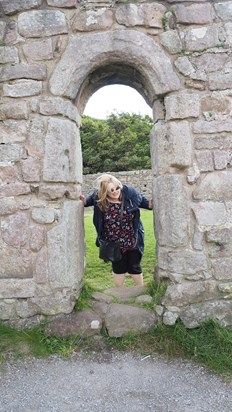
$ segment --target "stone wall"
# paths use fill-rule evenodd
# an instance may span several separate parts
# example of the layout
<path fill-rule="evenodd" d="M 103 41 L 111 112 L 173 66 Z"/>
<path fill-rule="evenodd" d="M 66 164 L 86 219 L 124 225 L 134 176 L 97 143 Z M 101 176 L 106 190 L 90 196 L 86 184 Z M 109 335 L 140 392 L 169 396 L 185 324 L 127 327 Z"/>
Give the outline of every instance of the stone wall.
<path fill-rule="evenodd" d="M 135 188 L 146 197 L 149 198 L 148 199 L 152 197 L 152 170 L 139 170 L 137 171 L 128 171 L 112 172 L 111 174 L 115 176 L 118 179 L 124 184 L 126 184 Z M 89 174 L 83 176 L 82 192 L 85 195 L 92 193 L 95 187 L 95 183 L 97 178 L 102 174 L 100 173 L 96 174 Z"/>
<path fill-rule="evenodd" d="M 116 83 L 125 84 L 135 88 L 153 109 L 154 125 L 151 135 L 151 151 L 157 256 L 156 276 L 168 278 L 170 283 L 159 310 L 165 324 L 173 324 L 179 317 L 187 327 L 192 327 L 209 318 L 215 318 L 225 325 L 232 326 L 232 252 L 231 244 L 232 224 L 232 73 L 231 56 L 232 34 L 232 1 L 202 0 L 130 1 L 120 0 L 1 0 L 0 5 L 0 82 L 1 86 L 0 129 L 0 319 L 15 319 L 70 312 L 81 289 L 84 266 L 83 206 L 79 199 L 82 180 L 82 159 L 79 132 L 81 117 L 87 101 L 94 92 L 103 86 Z"/>

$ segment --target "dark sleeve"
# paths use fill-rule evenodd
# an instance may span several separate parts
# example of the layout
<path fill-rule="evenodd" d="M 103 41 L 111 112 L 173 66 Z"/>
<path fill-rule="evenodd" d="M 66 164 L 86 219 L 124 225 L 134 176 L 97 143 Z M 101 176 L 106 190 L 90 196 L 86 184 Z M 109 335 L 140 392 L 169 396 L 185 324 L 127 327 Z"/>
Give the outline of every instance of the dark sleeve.
<path fill-rule="evenodd" d="M 140 194 L 141 198 L 140 207 L 145 209 L 149 209 L 149 202 L 147 198 Z"/>
<path fill-rule="evenodd" d="M 139 203 L 138 204 L 139 209 L 140 208 L 149 209 L 149 203 L 148 199 L 139 192 L 136 189 L 132 188 L 132 197 L 134 197 L 135 202 Z"/>
<path fill-rule="evenodd" d="M 87 196 L 86 198 L 85 205 L 83 206 L 87 207 L 90 206 L 94 206 L 94 204 L 96 200 L 97 197 L 96 192 L 91 193 L 93 194 Z"/>

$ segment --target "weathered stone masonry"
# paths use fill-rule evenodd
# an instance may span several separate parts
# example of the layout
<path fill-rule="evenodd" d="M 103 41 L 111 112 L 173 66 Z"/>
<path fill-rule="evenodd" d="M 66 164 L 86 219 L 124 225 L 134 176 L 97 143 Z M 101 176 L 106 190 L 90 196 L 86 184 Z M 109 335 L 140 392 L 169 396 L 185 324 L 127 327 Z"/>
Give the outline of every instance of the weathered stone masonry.
<path fill-rule="evenodd" d="M 82 160 L 79 129 L 85 104 L 95 91 L 105 85 L 119 83 L 134 87 L 153 109 L 155 123 L 151 136 L 151 156 L 153 167 L 153 191 L 158 260 L 156 276 L 171 279 L 161 307 L 156 308 L 166 324 L 173 324 L 179 317 L 187 327 L 194 327 L 206 319 L 213 317 L 225 325 L 232 326 L 232 124 L 232 64 L 231 56 L 232 34 L 232 1 L 182 0 L 153 1 L 49 0 L 1 0 L 0 41 L 1 120 L 0 131 L 0 319 L 13 319 L 70 312 L 81 289 L 84 265 L 83 204 L 78 200 L 82 181 Z"/>

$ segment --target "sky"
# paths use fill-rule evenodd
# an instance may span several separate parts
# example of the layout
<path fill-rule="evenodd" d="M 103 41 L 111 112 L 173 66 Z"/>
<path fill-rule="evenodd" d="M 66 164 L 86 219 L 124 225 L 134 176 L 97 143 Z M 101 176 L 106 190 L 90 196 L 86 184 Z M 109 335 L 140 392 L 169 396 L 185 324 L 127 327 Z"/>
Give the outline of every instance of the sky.
<path fill-rule="evenodd" d="M 152 117 L 152 110 L 146 103 L 142 96 L 134 89 L 128 86 L 118 85 L 111 85 L 103 87 L 93 94 L 87 103 L 85 109 L 84 114 L 91 117 L 100 119 L 104 119 L 112 113 L 116 113 L 127 112 L 131 114 L 150 115 L 148 116 Z"/>

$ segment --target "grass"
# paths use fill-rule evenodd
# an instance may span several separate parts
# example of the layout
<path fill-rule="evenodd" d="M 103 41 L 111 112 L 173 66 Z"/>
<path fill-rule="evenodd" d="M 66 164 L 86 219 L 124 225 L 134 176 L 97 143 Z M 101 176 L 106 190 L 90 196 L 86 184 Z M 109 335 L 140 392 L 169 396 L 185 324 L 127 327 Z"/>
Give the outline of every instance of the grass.
<path fill-rule="evenodd" d="M 99 251 L 95 244 L 96 238 L 96 232 L 93 226 L 92 220 L 93 216 L 92 211 L 88 210 L 85 214 L 85 236 L 87 241 L 86 244 L 86 268 L 84 276 L 84 282 L 91 288 L 98 291 L 104 291 L 105 289 L 114 287 L 114 285 L 111 273 L 111 264 L 98 259 Z M 156 259 L 156 255 L 155 250 L 156 246 L 153 225 L 153 215 L 151 211 L 147 210 L 141 210 L 141 216 L 145 231 L 145 252 L 142 261 L 142 265 L 145 285 L 150 285 L 153 281 L 153 276 Z M 130 286 L 134 284 L 130 277 L 126 277 L 125 285 Z"/>
<path fill-rule="evenodd" d="M 172 326 L 159 325 L 153 328 L 149 333 L 138 335 L 130 334 L 121 338 L 111 338 L 103 333 L 102 339 L 109 350 L 132 351 L 140 354 L 153 356 L 162 355 L 168 359 L 175 358 L 187 359 L 205 366 L 215 373 L 220 374 L 228 380 L 232 380 L 232 331 L 225 328 L 213 321 L 209 321 L 194 329 L 186 329 L 182 323 L 177 323 Z M 71 336 L 64 338 L 56 336 L 50 337 L 45 334 L 45 324 L 41 324 L 33 329 L 18 330 L 0 322 L 0 360 L 4 360 L 10 355 L 14 357 L 27 358 L 32 356 L 43 357 L 56 354 L 69 357 L 73 352 L 82 351 L 86 353 L 97 350 L 95 338 L 79 336 Z M 86 211 L 85 215 L 86 249 L 87 263 L 82 292 L 75 309 L 79 310 L 88 307 L 88 301 L 93 290 L 102 291 L 107 288 L 114 286 L 111 276 L 111 266 L 101 261 L 98 257 L 98 249 L 95 245 L 96 234 L 92 222 L 92 211 Z M 141 212 L 145 230 L 145 252 L 142 262 L 145 283 L 153 299 L 152 305 L 158 302 L 165 292 L 166 285 L 162 283 L 154 284 L 153 279 L 153 273 L 155 262 L 155 241 L 153 231 L 152 213 L 146 210 Z M 126 278 L 127 285 L 131 285 L 131 279 Z"/>

